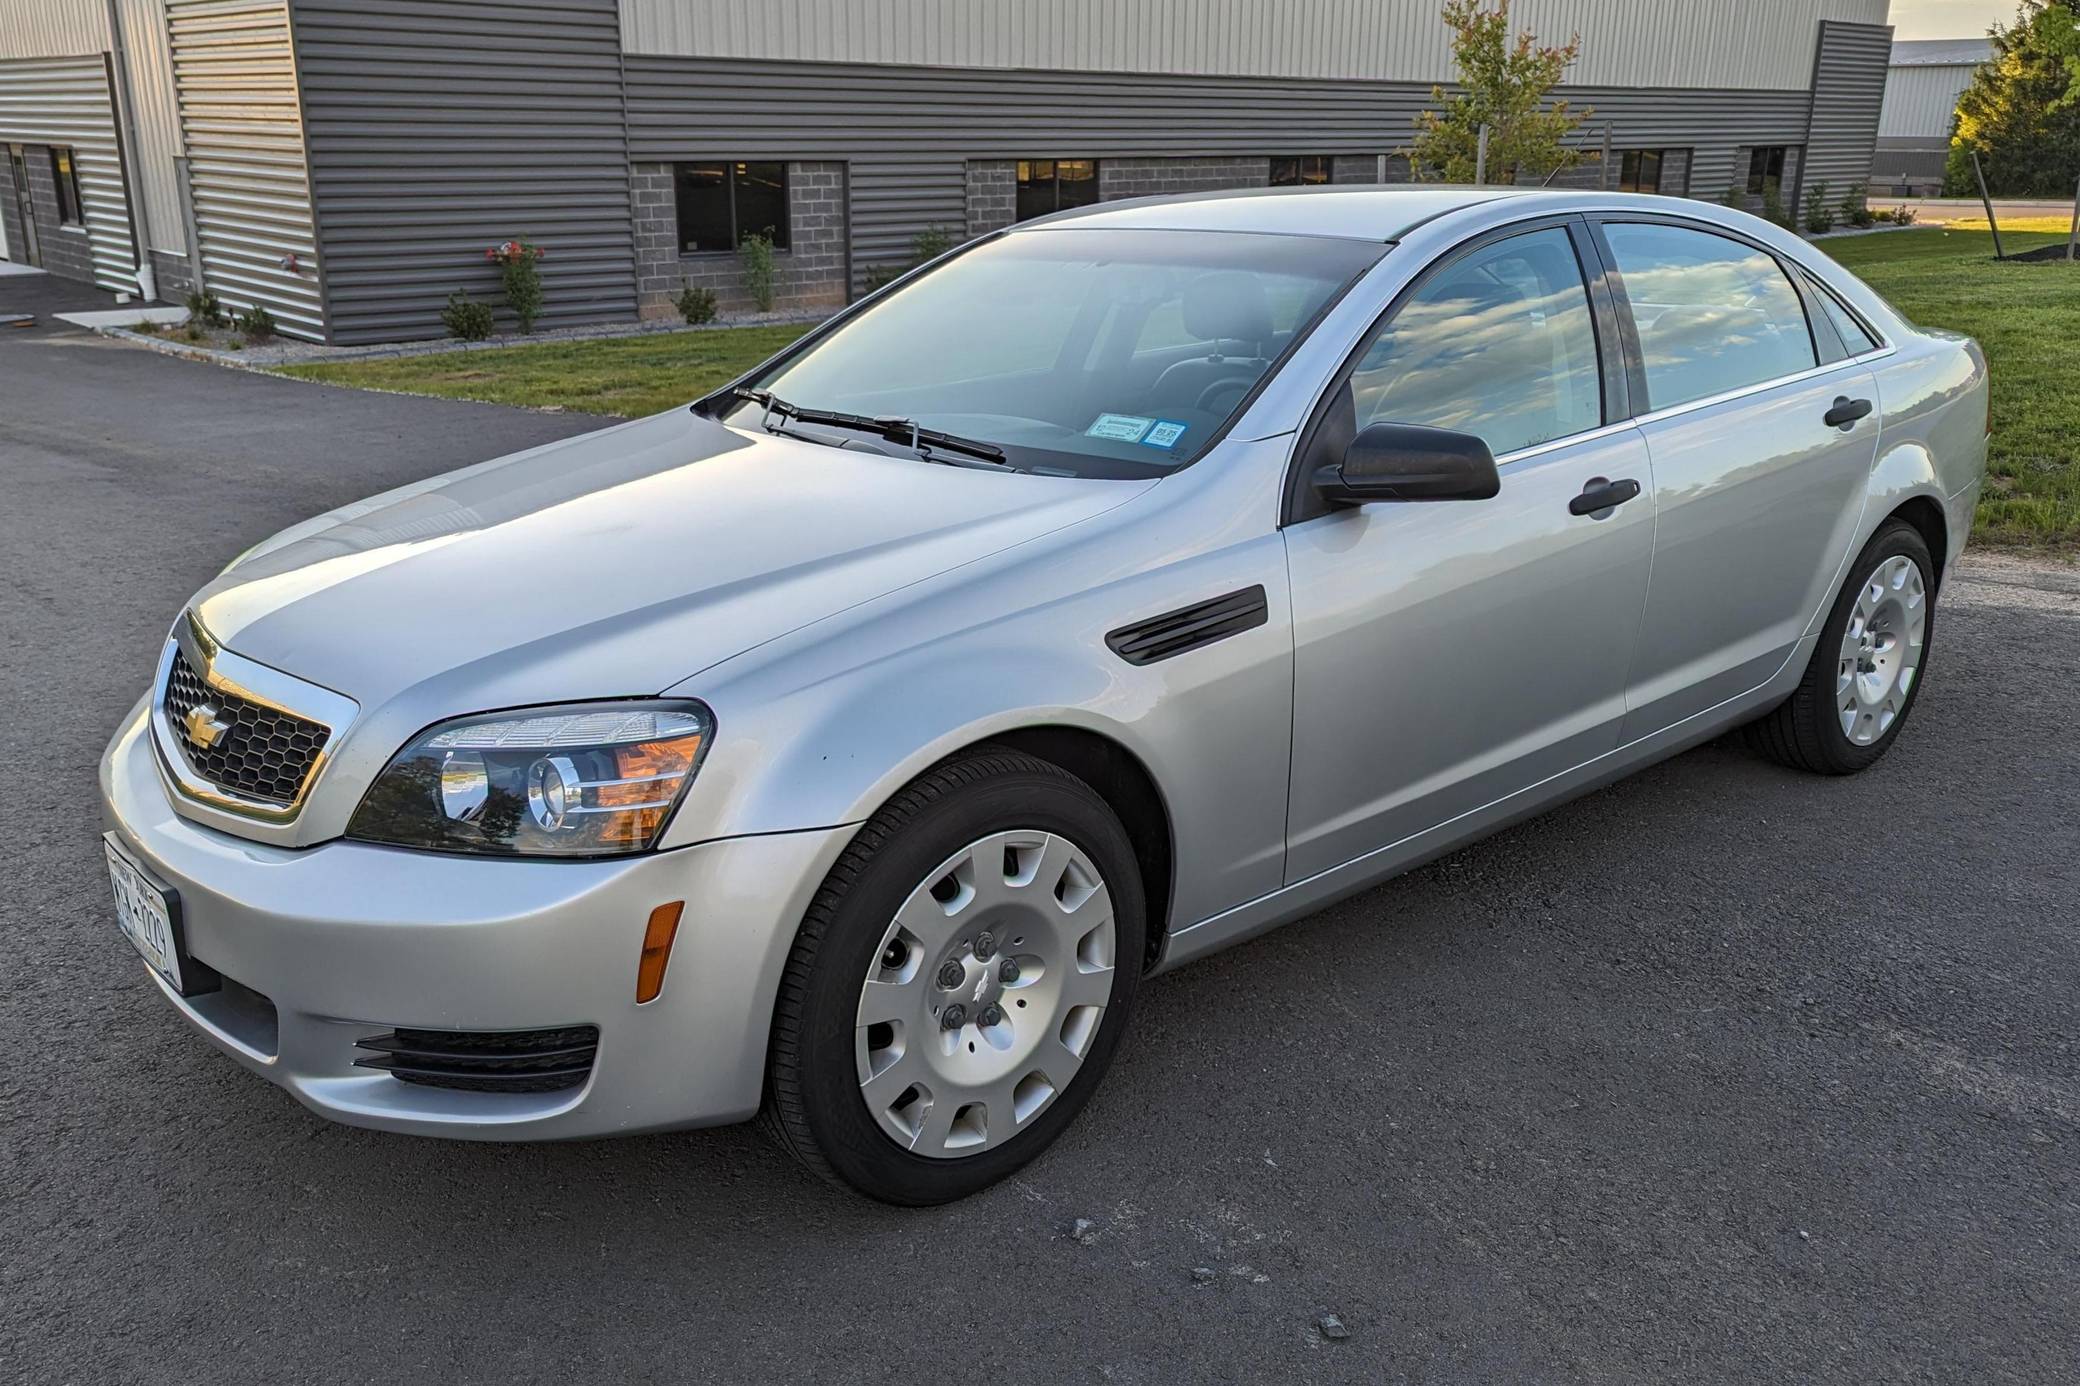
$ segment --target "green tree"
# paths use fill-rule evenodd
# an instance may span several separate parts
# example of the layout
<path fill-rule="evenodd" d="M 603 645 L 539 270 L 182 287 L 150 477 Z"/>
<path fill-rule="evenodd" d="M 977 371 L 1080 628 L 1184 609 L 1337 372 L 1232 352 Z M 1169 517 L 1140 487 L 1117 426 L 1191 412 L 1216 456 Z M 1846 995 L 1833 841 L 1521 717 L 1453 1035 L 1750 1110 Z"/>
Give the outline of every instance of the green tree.
<path fill-rule="evenodd" d="M 1971 151 L 1978 151 L 1990 192 L 2003 196 L 2070 196 L 2080 175 L 2080 0 L 2022 0 L 2014 25 L 1993 28 L 1994 58 L 1976 71 L 1972 84 L 1959 99 L 1944 188 L 1946 195 L 1971 196 L 1979 191 L 1971 166 Z"/>
<path fill-rule="evenodd" d="M 1442 19 L 1451 32 L 1458 87 L 1455 92 L 1434 86 L 1431 99 L 1442 109 L 1422 111 L 1416 118 L 1417 133 L 1408 154 L 1416 178 L 1437 176 L 1448 182 L 1471 183 L 1476 173 L 1480 127 L 1490 128 L 1485 175 L 1490 184 L 1540 181 L 1555 170 L 1573 167 L 1585 156 L 1565 142 L 1594 112 L 1589 108 L 1573 109 L 1565 99 L 1548 99 L 1581 50 L 1578 33 L 1563 46 L 1541 46 L 1528 31 L 1511 39 L 1508 0 L 1489 7 L 1485 0 L 1445 0 Z"/>

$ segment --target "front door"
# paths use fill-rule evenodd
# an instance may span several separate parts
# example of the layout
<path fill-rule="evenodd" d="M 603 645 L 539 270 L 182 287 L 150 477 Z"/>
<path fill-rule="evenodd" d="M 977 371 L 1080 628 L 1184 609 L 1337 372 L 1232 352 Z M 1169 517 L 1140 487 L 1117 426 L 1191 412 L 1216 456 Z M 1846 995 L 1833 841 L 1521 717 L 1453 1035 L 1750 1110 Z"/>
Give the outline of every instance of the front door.
<path fill-rule="evenodd" d="M 1349 428 L 1390 420 L 1477 433 L 1497 455 L 1502 489 L 1493 500 L 1373 504 L 1309 517 L 1286 526 L 1296 643 L 1287 881 L 1299 881 L 1472 812 L 1614 749 L 1646 589 L 1654 528 L 1646 443 L 1606 398 L 1597 324 L 1577 253 L 1584 231 L 1561 223 L 1481 242 L 1436 266 L 1377 329 L 1332 407 L 1350 410 Z M 1578 514 L 1570 502 L 1609 481 L 1638 482 L 1639 493 L 1622 503 Z"/>
<path fill-rule="evenodd" d="M 1688 224 L 1611 221 L 1600 227 L 1638 340 L 1647 410 L 1637 421 L 1651 456 L 1658 518 L 1653 568 L 1629 699 L 1626 740 L 1651 735 L 1753 689 L 1777 674 L 1833 594 L 1861 511 L 1878 434 L 1875 379 L 1865 366 L 1845 361 L 1824 369 L 1801 295 L 1776 258 L 1763 248 Z"/>
<path fill-rule="evenodd" d="M 41 261 L 23 145 L 15 144 L 8 147 L 9 176 L 7 196 L 11 199 L 16 212 L 16 224 L 20 230 L 23 243 L 14 257 L 19 263 L 40 267 Z"/>

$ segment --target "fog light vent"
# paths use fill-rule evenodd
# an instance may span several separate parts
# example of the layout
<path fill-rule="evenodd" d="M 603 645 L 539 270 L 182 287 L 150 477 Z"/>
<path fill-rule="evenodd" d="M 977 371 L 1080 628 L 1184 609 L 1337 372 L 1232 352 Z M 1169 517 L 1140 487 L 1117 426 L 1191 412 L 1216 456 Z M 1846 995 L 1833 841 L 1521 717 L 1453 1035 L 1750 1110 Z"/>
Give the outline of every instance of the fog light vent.
<path fill-rule="evenodd" d="M 356 1041 L 358 1048 L 374 1052 L 354 1061 L 356 1066 L 380 1070 L 401 1081 L 430 1087 L 493 1092 L 545 1092 L 577 1087 L 585 1081 L 596 1059 L 598 1027 L 588 1025 L 520 1031 L 446 1031 L 402 1028 Z"/>

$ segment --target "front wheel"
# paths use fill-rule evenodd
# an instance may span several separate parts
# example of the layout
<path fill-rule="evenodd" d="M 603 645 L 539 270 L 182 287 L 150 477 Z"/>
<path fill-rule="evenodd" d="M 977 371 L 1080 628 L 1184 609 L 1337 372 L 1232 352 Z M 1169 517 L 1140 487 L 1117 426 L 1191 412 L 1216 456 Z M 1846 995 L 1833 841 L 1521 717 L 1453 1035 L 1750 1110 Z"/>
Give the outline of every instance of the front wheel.
<path fill-rule="evenodd" d="M 766 1121 L 783 1146 L 812 1170 L 886 1202 L 917 1205 L 950 1201 L 988 1186 L 1033 1158 L 1065 1128 L 1099 1081 L 1126 1025 L 1143 957 L 1143 895 L 1131 843 L 1115 815 L 1090 786 L 1055 766 L 1010 750 L 987 747 L 927 772 L 860 829 L 809 908 L 783 978 L 773 1029 Z"/>
<path fill-rule="evenodd" d="M 1817 773 L 1848 774 L 1862 770 L 1880 758 L 1900 732 L 1924 682 L 1932 633 L 1934 564 L 1925 539 L 1910 525 L 1895 519 L 1880 528 L 1858 556 L 1820 634 L 1820 640 L 1800 685 L 1786 702 L 1748 727 L 1750 745 L 1780 762 Z"/>

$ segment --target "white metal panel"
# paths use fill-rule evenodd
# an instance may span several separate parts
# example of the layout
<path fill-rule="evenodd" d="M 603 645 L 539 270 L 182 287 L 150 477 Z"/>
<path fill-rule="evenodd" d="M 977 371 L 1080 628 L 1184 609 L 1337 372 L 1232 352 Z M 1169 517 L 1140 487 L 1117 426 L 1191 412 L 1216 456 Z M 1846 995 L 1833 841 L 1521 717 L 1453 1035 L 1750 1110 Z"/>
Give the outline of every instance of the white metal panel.
<path fill-rule="evenodd" d="M 1880 138 L 1912 138 L 1947 139 L 1950 135 L 1958 99 L 1970 85 L 1976 69 L 1974 65 L 1892 66 L 1888 71 L 1878 134 Z"/>
<path fill-rule="evenodd" d="M 109 48 L 107 0 L 0 0 L 0 60 L 19 58 L 77 57 L 101 53 Z"/>
<path fill-rule="evenodd" d="M 204 280 L 228 309 L 266 305 L 285 334 L 323 340 L 324 320 L 296 75 L 286 0 L 167 0 L 170 50 Z"/>
<path fill-rule="evenodd" d="M 859 62 L 938 66 L 1439 82 L 1451 77 L 1450 49 L 1436 0 L 620 0 L 624 48 L 634 54 Z M 1579 32 L 1584 53 L 1567 79 L 1573 85 L 1804 89 L 1810 80 L 1820 20 L 1884 24 L 1890 0 L 1743 0 L 1734 4 L 1689 0 L 1514 0 L 1513 24 L 1553 43 Z"/>
<path fill-rule="evenodd" d="M 132 235 L 106 60 L 96 56 L 55 59 L 0 60 L 0 141 L 71 147 L 82 204 L 81 231 L 64 230 L 63 235 L 85 234 L 96 284 L 114 291 L 137 292 Z M 51 246 L 44 246 L 44 259 L 51 262 Z"/>
<path fill-rule="evenodd" d="M 177 160 L 181 153 L 179 123 L 162 0 L 117 0 L 135 127 L 135 141 L 130 153 L 135 190 L 143 206 L 154 250 L 184 255 L 186 242 Z"/>

